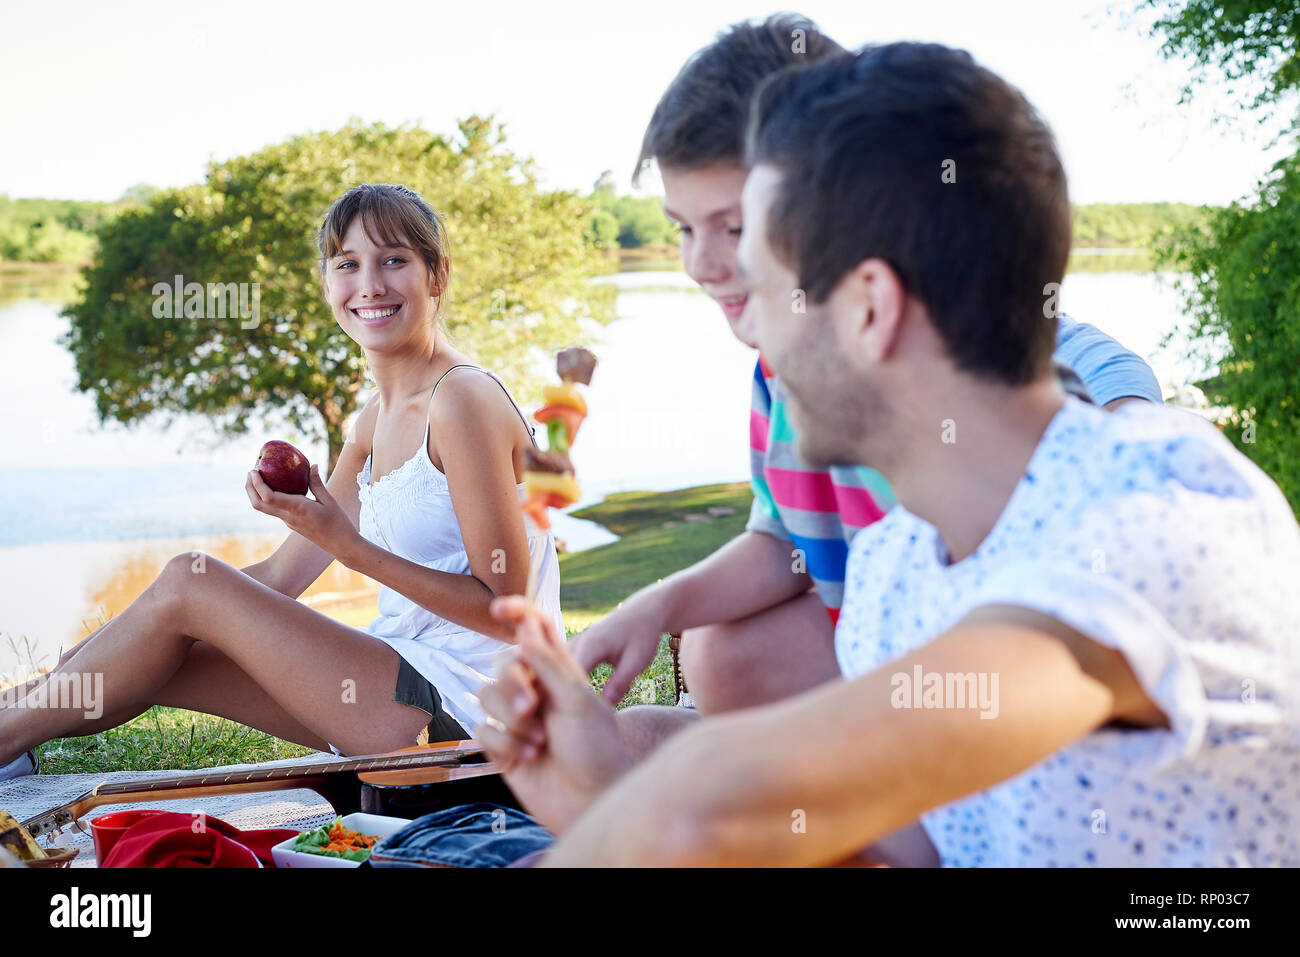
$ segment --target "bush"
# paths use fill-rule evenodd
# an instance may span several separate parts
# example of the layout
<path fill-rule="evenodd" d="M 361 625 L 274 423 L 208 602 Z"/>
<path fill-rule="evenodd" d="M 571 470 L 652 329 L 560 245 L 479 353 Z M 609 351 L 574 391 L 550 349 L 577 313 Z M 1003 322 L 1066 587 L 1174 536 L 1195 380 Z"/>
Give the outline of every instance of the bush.
<path fill-rule="evenodd" d="M 1217 364 L 1216 374 L 1199 385 L 1211 402 L 1229 409 L 1225 432 L 1231 440 L 1275 480 L 1300 515 L 1300 275 L 1296 268 L 1300 255 L 1300 151 L 1277 164 L 1260 185 L 1258 198 L 1246 205 L 1234 204 L 1213 212 L 1204 227 L 1181 230 L 1157 252 L 1159 262 L 1190 274 L 1181 284 L 1193 336 L 1199 339 L 1205 358 Z"/>

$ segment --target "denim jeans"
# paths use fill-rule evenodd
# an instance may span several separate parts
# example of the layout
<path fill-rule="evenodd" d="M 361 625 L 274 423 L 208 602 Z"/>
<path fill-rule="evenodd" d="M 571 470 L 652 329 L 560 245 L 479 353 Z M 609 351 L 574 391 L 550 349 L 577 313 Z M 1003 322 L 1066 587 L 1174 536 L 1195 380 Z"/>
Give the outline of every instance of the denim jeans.
<path fill-rule="evenodd" d="M 555 841 L 553 835 L 526 814 L 518 810 L 489 803 L 475 803 L 434 812 L 416 819 L 397 833 L 376 843 L 371 852 L 369 862 L 372 867 L 443 867 L 476 868 L 505 867 L 520 859 L 546 849 Z"/>

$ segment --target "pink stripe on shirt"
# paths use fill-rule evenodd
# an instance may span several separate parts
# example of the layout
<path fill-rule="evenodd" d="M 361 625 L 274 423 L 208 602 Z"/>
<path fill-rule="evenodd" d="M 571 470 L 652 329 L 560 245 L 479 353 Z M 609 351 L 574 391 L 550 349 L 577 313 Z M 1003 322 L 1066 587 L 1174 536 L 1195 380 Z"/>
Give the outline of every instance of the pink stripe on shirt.
<path fill-rule="evenodd" d="M 793 470 L 767 466 L 764 471 L 773 498 L 780 507 L 809 511 L 838 513 L 843 524 L 847 526 L 864 527 L 882 518 L 885 513 L 877 504 L 866 489 L 835 484 L 827 472 Z"/>
<path fill-rule="evenodd" d="M 834 485 L 834 491 L 838 504 L 838 509 L 843 525 L 864 527 L 873 523 L 883 517 L 885 513 L 877 504 L 870 492 L 863 488 Z"/>
<path fill-rule="evenodd" d="M 769 419 L 751 408 L 750 425 L 750 448 L 760 452 L 766 452 L 769 429 Z"/>
<path fill-rule="evenodd" d="M 829 474 L 824 471 L 802 471 L 769 466 L 764 467 L 764 474 L 774 499 L 779 506 L 815 512 L 835 512 L 839 509 L 835 493 Z"/>

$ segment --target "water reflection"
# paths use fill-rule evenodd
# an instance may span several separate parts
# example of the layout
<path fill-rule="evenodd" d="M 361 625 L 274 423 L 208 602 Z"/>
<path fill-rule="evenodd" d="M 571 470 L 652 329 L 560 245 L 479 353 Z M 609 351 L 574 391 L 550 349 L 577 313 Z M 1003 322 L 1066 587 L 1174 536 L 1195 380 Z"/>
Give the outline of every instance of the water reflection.
<path fill-rule="evenodd" d="M 268 535 L 230 535 L 124 542 L 55 543 L 0 549 L 0 581 L 4 582 L 3 628 L 0 632 L 0 677 L 11 677 L 54 664 L 62 650 L 85 638 L 99 625 L 122 612 L 146 590 L 173 556 L 206 554 L 240 569 L 270 556 L 285 537 Z M 374 581 L 335 561 L 300 598 L 311 607 L 324 608 L 374 597 L 379 589 Z"/>
<path fill-rule="evenodd" d="M 0 270 L 0 307 L 27 300 L 38 300 L 61 308 L 72 301 L 80 287 L 80 272 L 74 268 L 61 265 L 42 267 L 33 265 L 20 267 L 7 266 Z"/>

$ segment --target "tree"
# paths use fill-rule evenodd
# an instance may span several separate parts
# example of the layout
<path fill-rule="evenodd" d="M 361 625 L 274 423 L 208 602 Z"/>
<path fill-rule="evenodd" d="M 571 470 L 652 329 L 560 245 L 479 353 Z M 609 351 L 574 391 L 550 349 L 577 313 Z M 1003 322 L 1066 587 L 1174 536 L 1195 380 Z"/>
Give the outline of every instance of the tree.
<path fill-rule="evenodd" d="M 1192 96 L 1195 86 L 1206 81 L 1206 70 L 1219 75 L 1227 84 L 1228 92 L 1252 109 L 1275 104 L 1300 88 L 1300 6 L 1292 0 L 1142 0 L 1142 7 L 1158 14 L 1149 31 L 1164 38 L 1161 53 L 1168 58 L 1190 57 L 1202 70 L 1191 78 L 1184 90 L 1184 101 Z M 1253 94 L 1242 87 L 1254 87 Z"/>
<path fill-rule="evenodd" d="M 541 190 L 532 161 L 518 158 L 505 147 L 505 132 L 490 118 L 473 116 L 460 122 L 455 140 L 414 127 L 352 124 L 340 131 L 304 135 L 210 167 L 203 184 L 132 196 L 136 201 L 98 231 L 99 251 L 85 274 L 85 294 L 65 311 L 72 324 L 63 342 L 74 356 L 80 389 L 93 392 L 99 417 L 129 423 L 154 414 L 205 414 L 226 434 L 246 433 L 251 416 L 280 412 L 299 432 L 328 441 L 331 472 L 368 373 L 361 350 L 338 326 L 321 290 L 315 236 L 326 210 L 348 187 L 361 182 L 400 182 L 419 192 L 447 219 L 453 273 L 443 308 L 450 339 L 508 380 L 525 400 L 538 396 L 542 381 L 537 357 L 582 340 L 581 319 L 611 321 L 614 289 L 585 281 L 609 267 L 585 238 L 592 207 L 571 192 Z"/>
<path fill-rule="evenodd" d="M 1217 375 L 1199 384 L 1211 401 L 1228 407 L 1227 436 L 1278 483 L 1294 508 L 1300 514 L 1300 287 L 1294 264 L 1300 260 L 1300 242 L 1295 225 L 1300 219 L 1300 155 L 1298 151 L 1275 165 L 1260 183 L 1257 196 L 1213 212 L 1203 228 L 1193 224 L 1176 231 L 1158 252 L 1157 261 L 1184 271 L 1187 277 L 1181 284 L 1193 336 L 1198 338 L 1205 357 L 1218 364 Z M 1167 56 L 1189 56 L 1204 67 L 1217 68 L 1240 100 L 1248 95 L 1236 84 L 1244 79 L 1258 91 L 1241 105 L 1251 108 L 1279 104 L 1300 89 L 1300 9 L 1293 0 L 1144 0 L 1143 6 L 1162 11 L 1153 29 L 1167 38 L 1161 51 Z M 1189 83 L 1185 96 L 1206 77 L 1202 74 Z"/>
<path fill-rule="evenodd" d="M 157 188 L 148 183 L 140 183 L 126 189 L 118 202 L 125 206 L 139 206 L 147 204 L 158 192 Z"/>
<path fill-rule="evenodd" d="M 661 200 L 654 197 L 620 196 L 613 202 L 613 213 L 619 225 L 618 243 L 623 248 L 628 249 L 648 245 L 671 244 L 676 242 L 675 227 L 663 212 Z"/>
<path fill-rule="evenodd" d="M 1300 155 L 1280 162 L 1265 180 L 1255 200 L 1214 211 L 1205 229 L 1181 234 L 1160 251 L 1161 262 L 1187 274 L 1181 284 L 1188 311 L 1191 335 L 1198 341 L 1205 358 L 1218 364 L 1217 374 L 1198 384 L 1211 402 L 1228 410 L 1224 431 L 1233 443 L 1274 479 L 1300 515 L 1300 284 L 1295 267 L 1300 258 Z"/>
<path fill-rule="evenodd" d="M 616 196 L 612 171 L 604 171 L 597 180 L 587 199 L 595 208 L 588 229 L 589 237 L 604 248 L 615 247 L 623 249 L 638 248 L 645 245 L 676 244 L 678 240 L 676 227 L 663 212 L 661 199 L 656 197 Z"/>
<path fill-rule="evenodd" d="M 588 239 L 591 244 L 600 249 L 617 249 L 620 230 L 618 220 L 610 211 L 603 209 L 596 209 L 591 215 L 588 230 Z"/>
<path fill-rule="evenodd" d="M 606 192 L 613 195 L 615 191 L 616 181 L 612 170 L 606 169 L 600 175 L 593 186 L 593 192 Z"/>

